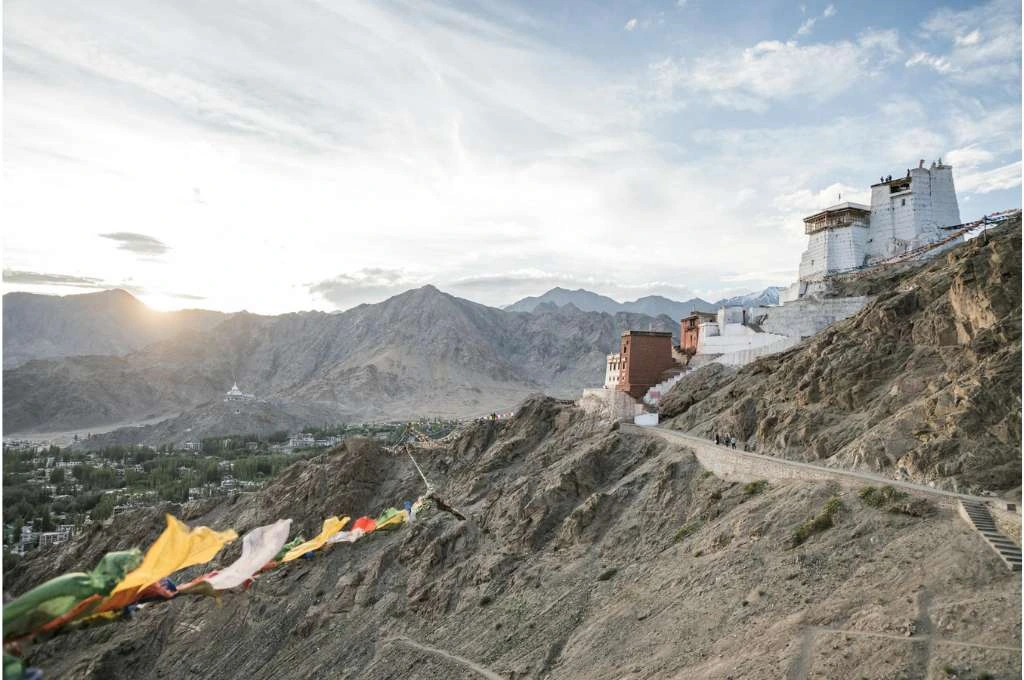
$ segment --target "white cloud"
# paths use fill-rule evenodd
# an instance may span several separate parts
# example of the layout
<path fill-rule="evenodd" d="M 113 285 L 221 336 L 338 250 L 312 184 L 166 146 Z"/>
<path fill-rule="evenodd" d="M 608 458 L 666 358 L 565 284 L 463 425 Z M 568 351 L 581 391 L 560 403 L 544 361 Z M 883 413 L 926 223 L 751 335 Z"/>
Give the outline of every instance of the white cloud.
<path fill-rule="evenodd" d="M 904 64 L 908 67 L 923 65 L 929 67 L 939 73 L 947 74 L 955 70 L 953 64 L 945 57 L 930 54 L 926 52 L 917 52 Z"/>
<path fill-rule="evenodd" d="M 944 8 L 937 10 L 924 21 L 921 28 L 922 37 L 935 43 L 934 49 L 919 51 L 924 56 L 920 62 L 931 66 L 939 72 L 961 82 L 973 84 L 982 84 L 994 81 L 1006 81 L 1019 86 L 1021 53 L 1021 3 L 1010 0 L 992 0 L 988 3 L 962 10 Z"/>
<path fill-rule="evenodd" d="M 977 100 L 959 97 L 945 108 L 944 115 L 952 134 L 952 144 L 958 147 L 977 145 L 990 149 L 995 149 L 1004 154 L 1017 154 L 1021 148 L 1021 109 L 1019 105 L 1012 104 L 1008 106 L 990 107 Z"/>
<path fill-rule="evenodd" d="M 841 202 L 870 203 L 870 190 L 868 186 L 852 186 L 840 183 L 834 183 L 816 191 L 804 188 L 791 193 L 776 196 L 773 202 L 774 207 L 785 213 L 797 213 L 803 216 L 808 216 L 826 207 Z"/>
<path fill-rule="evenodd" d="M 975 45 L 979 43 L 981 39 L 981 35 L 980 30 L 976 29 L 963 36 L 956 36 L 954 41 L 957 46 L 963 47 L 967 47 Z"/>
<path fill-rule="evenodd" d="M 626 31 L 633 31 L 637 27 L 638 21 L 636 18 L 630 18 L 626 23 L 624 27 Z"/>
<path fill-rule="evenodd" d="M 858 35 L 857 44 L 864 50 L 873 51 L 878 64 L 883 65 L 895 63 L 903 52 L 899 42 L 899 33 L 894 29 L 868 29 Z"/>
<path fill-rule="evenodd" d="M 240 23 L 230 7 L 203 4 L 185 12 L 160 3 L 111 2 L 87 9 L 70 1 L 8 8 L 5 26 L 5 130 L 6 216 L 21 227 L 5 235 L 5 264 L 16 271 L 75 271 L 83 258 L 95 263 L 106 280 L 142 279 L 147 289 L 175 277 L 185 290 L 207 290 L 211 307 L 273 312 L 319 304 L 304 283 L 377 268 L 414 271 L 425 281 L 561 260 L 561 253 L 581 248 L 573 232 L 609 233 L 639 210 L 630 174 L 661 166 L 629 103 L 619 98 L 600 69 L 493 22 L 424 3 L 415 13 L 360 1 L 338 8 L 306 4 L 288 10 L 285 22 L 271 5 L 247 8 L 254 20 Z M 140 232 L 171 245 L 158 272 L 94 235 Z M 583 246 L 575 269 L 583 272 L 601 261 L 616 270 L 614 248 Z M 662 178 L 648 175 L 649 192 L 662 192 Z M 650 215 L 639 229 L 651 233 L 658 221 Z"/>
<path fill-rule="evenodd" d="M 653 89 L 661 100 L 670 98 L 675 91 L 708 93 L 715 104 L 735 109 L 764 110 L 771 101 L 806 96 L 818 101 L 827 100 L 859 84 L 858 80 L 873 77 L 879 65 L 886 63 L 900 49 L 895 43 L 895 33 L 870 31 L 859 36 L 858 40 L 804 45 L 795 42 L 763 41 L 749 48 L 688 60 L 664 60 L 650 65 Z"/>
<path fill-rule="evenodd" d="M 976 145 L 955 149 L 950 151 L 945 154 L 945 162 L 960 170 L 964 170 L 973 169 L 979 166 L 992 162 L 995 158 L 995 154 L 984 149 L 980 148 Z"/>
<path fill-rule="evenodd" d="M 378 302 L 408 289 L 420 286 L 427 282 L 422 278 L 400 270 L 371 267 L 348 273 L 342 273 L 318 282 L 306 284 L 310 293 L 327 301 L 338 308 L 344 309 L 365 302 Z"/>
<path fill-rule="evenodd" d="M 954 167 L 955 177 L 954 181 L 958 192 L 983 194 L 999 190 L 1012 189 L 1021 185 L 1022 164 L 1020 160 L 1012 163 L 984 171 L 958 173 Z"/>
<path fill-rule="evenodd" d="M 818 20 L 816 17 L 809 17 L 798 27 L 797 31 L 797 35 L 805 35 L 810 34 L 815 24 Z"/>
<path fill-rule="evenodd" d="M 481 14 L 427 2 L 405 8 L 374 2 L 233 5 L 203 3 L 184 8 L 152 0 L 106 0 L 98 5 L 56 0 L 12 5 L 5 10 L 5 218 L 5 266 L 17 272 L 57 272 L 131 282 L 146 291 L 202 292 L 209 307 L 267 312 L 358 304 L 429 282 L 493 305 L 558 285 L 595 287 L 625 298 L 648 294 L 721 296 L 732 279 L 750 273 L 750 288 L 786 282 L 769 273 L 794 268 L 804 244 L 801 217 L 837 199 L 851 200 L 879 175 L 951 151 L 966 186 L 990 193 L 1007 182 L 1006 155 L 1020 148 L 1020 110 L 1014 100 L 952 96 L 944 106 L 878 89 L 889 65 L 907 60 L 896 31 L 871 31 L 833 43 L 766 42 L 699 56 L 655 61 L 633 89 L 618 60 L 588 61 L 541 39 L 532 19 L 492 1 Z M 142 234 L 169 246 L 160 265 L 146 263 L 96 234 Z M 718 116 L 717 106 L 765 112 L 777 103 L 793 104 L 808 115 L 799 123 L 775 114 Z M 994 33 L 977 21 L 952 34 L 980 48 Z M 650 243 L 681 243 L 701 257 L 651 257 Z"/>
<path fill-rule="evenodd" d="M 823 10 L 822 14 L 816 17 L 809 17 L 804 20 L 797 30 L 796 34 L 802 36 L 810 34 L 818 21 L 834 16 L 837 12 L 834 4 L 830 4 Z M 802 5 L 801 12 L 805 14 L 806 7 Z"/>

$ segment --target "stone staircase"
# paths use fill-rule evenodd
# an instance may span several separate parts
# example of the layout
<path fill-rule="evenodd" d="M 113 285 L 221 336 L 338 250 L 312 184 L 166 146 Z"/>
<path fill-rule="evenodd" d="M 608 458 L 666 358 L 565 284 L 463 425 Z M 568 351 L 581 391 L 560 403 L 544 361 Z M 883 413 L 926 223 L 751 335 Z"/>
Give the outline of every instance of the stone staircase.
<path fill-rule="evenodd" d="M 651 387 L 642 399 L 642 402 L 648 406 L 656 408 L 661 398 L 665 396 L 677 382 L 690 372 L 690 369 L 684 369 L 677 374 L 658 384 Z"/>
<path fill-rule="evenodd" d="M 962 500 L 959 503 L 959 511 L 962 517 L 974 528 L 978 531 L 1011 571 L 1021 571 L 1022 559 L 1021 548 L 1014 543 L 1010 538 L 998 531 L 994 519 L 986 506 L 981 502 Z"/>

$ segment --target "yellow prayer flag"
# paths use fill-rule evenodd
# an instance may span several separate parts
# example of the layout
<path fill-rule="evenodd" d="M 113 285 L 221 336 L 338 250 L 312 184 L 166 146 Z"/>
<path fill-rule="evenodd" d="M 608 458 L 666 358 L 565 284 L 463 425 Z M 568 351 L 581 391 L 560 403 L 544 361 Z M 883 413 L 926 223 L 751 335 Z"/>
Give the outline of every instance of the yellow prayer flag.
<path fill-rule="evenodd" d="M 236 539 L 237 535 L 234 530 L 215 531 L 207 527 L 199 527 L 192 529 L 168 513 L 166 519 L 167 527 L 147 551 L 140 566 L 131 572 L 115 587 L 107 601 L 99 606 L 100 611 L 130 603 L 138 591 L 184 568 L 210 561 L 225 544 Z"/>
<path fill-rule="evenodd" d="M 376 526 L 376 530 L 389 529 L 398 526 L 403 523 L 408 521 L 409 515 L 407 511 L 403 510 L 393 511 L 395 512 L 382 520 L 378 517 L 378 522 Z"/>
<path fill-rule="evenodd" d="M 308 541 L 297 546 L 285 554 L 281 561 L 288 562 L 298 558 L 308 552 L 317 550 L 321 547 L 333 536 L 342 530 L 343 527 L 349 522 L 350 518 L 348 516 L 339 519 L 337 516 L 325 519 L 320 534 Z"/>

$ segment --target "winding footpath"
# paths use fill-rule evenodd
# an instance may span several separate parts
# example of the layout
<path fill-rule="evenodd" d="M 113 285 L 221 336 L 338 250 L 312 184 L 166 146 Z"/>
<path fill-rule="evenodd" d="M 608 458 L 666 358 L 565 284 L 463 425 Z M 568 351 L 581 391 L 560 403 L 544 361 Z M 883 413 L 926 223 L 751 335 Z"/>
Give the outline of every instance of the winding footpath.
<path fill-rule="evenodd" d="M 748 482 L 763 479 L 777 481 L 797 479 L 807 481 L 834 481 L 848 485 L 886 485 L 908 493 L 927 496 L 956 508 L 960 517 L 995 551 L 1006 567 L 1013 571 L 1021 571 L 1021 551 L 1019 546 L 1007 536 L 999 531 L 988 509 L 989 504 L 997 504 L 1008 510 L 1020 512 L 1015 506 L 995 497 L 983 497 L 964 494 L 906 481 L 893 479 L 872 473 L 834 468 L 739 450 L 716 444 L 706 439 L 663 427 L 641 427 L 631 424 L 621 424 L 619 430 L 627 434 L 658 437 L 672 444 L 692 450 L 702 465 L 719 476 Z"/>
<path fill-rule="evenodd" d="M 834 468 L 772 456 L 748 452 L 715 444 L 707 439 L 662 427 L 641 427 L 630 424 L 623 424 L 619 427 L 623 432 L 656 436 L 672 443 L 694 448 L 715 451 L 730 458 L 750 461 L 754 466 L 763 468 L 766 473 L 761 477 L 770 478 L 770 468 L 782 467 L 789 468 L 795 473 L 778 479 L 789 478 L 801 478 L 803 473 L 817 477 L 828 477 L 840 482 L 861 484 L 866 483 L 887 485 L 907 492 L 938 497 L 950 502 L 963 501 L 984 504 L 1001 501 L 997 498 L 973 496 L 905 481 L 892 479 L 878 474 Z"/>
<path fill-rule="evenodd" d="M 488 680 L 504 680 L 502 676 L 487 668 L 473 661 L 443 649 L 419 643 L 405 636 L 391 636 L 385 640 L 383 644 L 400 644 L 424 653 L 442 658 L 448 661 L 461 666 Z"/>

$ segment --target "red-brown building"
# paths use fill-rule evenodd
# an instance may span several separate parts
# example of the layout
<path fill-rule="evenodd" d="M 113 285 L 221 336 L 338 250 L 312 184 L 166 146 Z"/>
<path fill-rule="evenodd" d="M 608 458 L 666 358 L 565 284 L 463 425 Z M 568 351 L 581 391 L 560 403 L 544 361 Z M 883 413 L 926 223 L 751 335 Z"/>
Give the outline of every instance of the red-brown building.
<path fill-rule="evenodd" d="M 628 393 L 635 399 L 641 399 L 652 386 L 661 382 L 663 373 L 675 365 L 672 355 L 672 332 L 640 331 L 626 331 L 621 337 L 620 360 L 620 375 L 617 389 Z"/>
<path fill-rule="evenodd" d="M 716 320 L 716 314 L 711 312 L 695 312 L 690 315 L 681 319 L 680 326 L 680 349 L 682 353 L 692 355 L 696 353 L 698 345 L 699 337 L 700 324 L 707 322 L 712 322 Z"/>

